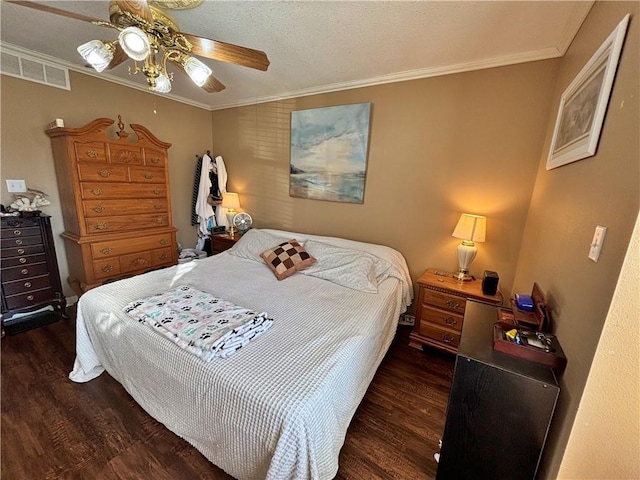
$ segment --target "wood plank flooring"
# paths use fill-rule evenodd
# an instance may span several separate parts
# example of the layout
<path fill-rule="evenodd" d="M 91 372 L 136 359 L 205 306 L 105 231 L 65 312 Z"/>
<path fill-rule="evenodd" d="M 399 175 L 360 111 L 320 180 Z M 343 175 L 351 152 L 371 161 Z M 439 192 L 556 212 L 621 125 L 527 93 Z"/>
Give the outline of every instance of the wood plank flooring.
<path fill-rule="evenodd" d="M 76 384 L 68 379 L 75 355 L 75 330 L 73 318 L 1 339 L 1 477 L 6 480 L 55 479 L 120 479 L 189 480 L 194 479 L 227 480 L 232 478 L 207 460 L 195 449 L 144 412 L 118 383 L 106 373 L 86 384 Z M 446 406 L 453 370 L 454 357 L 429 350 L 424 352 L 407 347 L 410 327 L 401 326 L 390 350 L 380 367 L 351 423 L 339 459 L 340 467 L 336 479 L 366 480 L 375 479 L 431 479 L 435 477 L 437 465 L 433 457 L 442 434 Z"/>

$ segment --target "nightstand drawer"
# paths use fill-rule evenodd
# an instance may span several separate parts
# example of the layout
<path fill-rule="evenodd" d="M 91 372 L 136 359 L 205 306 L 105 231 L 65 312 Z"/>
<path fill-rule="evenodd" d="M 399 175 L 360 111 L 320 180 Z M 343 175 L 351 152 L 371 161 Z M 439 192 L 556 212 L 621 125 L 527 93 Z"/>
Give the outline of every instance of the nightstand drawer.
<path fill-rule="evenodd" d="M 422 336 L 449 347 L 456 348 L 459 346 L 460 338 L 460 332 L 439 327 L 433 324 L 422 321 L 420 323 L 420 333 Z"/>
<path fill-rule="evenodd" d="M 424 303 L 450 311 L 458 313 L 462 315 L 465 311 L 466 299 L 462 297 L 428 289 L 426 289 L 424 296 Z"/>
<path fill-rule="evenodd" d="M 35 305 L 41 302 L 49 300 L 53 297 L 53 291 L 49 288 L 15 295 L 6 296 L 5 299 L 8 310 L 11 310 L 28 307 Z"/>
<path fill-rule="evenodd" d="M 434 326 L 441 326 L 453 329 L 459 332 L 461 331 L 463 322 L 463 316 L 455 313 L 440 310 L 424 306 L 420 317 L 423 322 L 434 324 Z"/>

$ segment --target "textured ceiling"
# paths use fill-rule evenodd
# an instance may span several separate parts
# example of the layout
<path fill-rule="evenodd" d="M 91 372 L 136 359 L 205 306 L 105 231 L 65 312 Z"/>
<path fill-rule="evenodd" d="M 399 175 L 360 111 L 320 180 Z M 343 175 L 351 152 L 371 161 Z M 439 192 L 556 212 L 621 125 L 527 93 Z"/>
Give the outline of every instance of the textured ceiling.
<path fill-rule="evenodd" d="M 214 74 L 227 88 L 219 93 L 206 93 L 191 83 L 188 78 L 177 72 L 170 97 L 209 109 L 214 109 L 355 87 L 556 57 L 563 55 L 592 5 L 592 1 L 571 2 L 483 1 L 476 2 L 456 1 L 206 1 L 194 9 L 169 11 L 184 32 L 265 51 L 271 63 L 267 72 L 205 59 Z M 78 45 L 92 39 L 116 39 L 115 30 L 34 10 L 2 1 L 0 8 L 2 48 L 19 47 L 19 51 L 58 63 L 72 69 L 147 90 L 145 80 L 141 75 L 129 76 L 127 62 L 112 70 L 101 74 L 85 67 L 76 50 Z M 38 3 L 108 21 L 108 1 L 49 1 Z"/>

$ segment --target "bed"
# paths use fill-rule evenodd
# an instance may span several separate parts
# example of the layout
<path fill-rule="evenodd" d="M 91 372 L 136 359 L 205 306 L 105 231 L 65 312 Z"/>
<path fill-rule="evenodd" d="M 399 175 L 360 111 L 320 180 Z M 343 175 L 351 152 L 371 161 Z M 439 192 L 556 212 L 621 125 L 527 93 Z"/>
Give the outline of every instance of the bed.
<path fill-rule="evenodd" d="M 412 301 L 413 291 L 405 260 L 399 252 L 388 247 L 342 239 L 274 230 L 251 230 L 227 252 L 104 285 L 86 292 L 78 301 L 76 361 L 69 377 L 76 382 L 88 382 L 105 371 L 118 381 L 145 411 L 199 450 L 207 459 L 237 479 L 330 479 L 337 474 L 339 453 L 351 420 L 395 334 L 398 317 Z M 273 323 L 268 330 L 231 356 L 205 362 L 122 311 L 128 303 L 184 285 L 248 308 L 267 312 Z M 277 241 L 296 239 L 316 259 L 316 263 L 279 282 L 259 254 Z"/>

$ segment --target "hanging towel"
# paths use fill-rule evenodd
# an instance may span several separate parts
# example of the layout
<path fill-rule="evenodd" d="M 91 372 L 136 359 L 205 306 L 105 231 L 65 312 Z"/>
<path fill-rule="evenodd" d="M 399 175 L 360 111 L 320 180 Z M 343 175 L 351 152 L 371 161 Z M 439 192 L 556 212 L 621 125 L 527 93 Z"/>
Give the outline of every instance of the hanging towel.
<path fill-rule="evenodd" d="M 196 211 L 196 206 L 199 192 L 202 164 L 203 158 L 197 155 L 196 156 L 197 160 L 194 179 L 194 183 L 192 199 L 191 212 L 191 226 L 199 225 L 198 215 Z"/>
<path fill-rule="evenodd" d="M 220 192 L 221 197 L 226 192 L 227 174 L 226 169 L 223 158 L 221 156 L 217 156 L 215 160 L 218 176 L 218 185 Z M 217 206 L 215 213 L 216 217 L 217 225 L 222 226 L 229 227 L 226 216 L 227 209 L 220 206 Z"/>
<path fill-rule="evenodd" d="M 215 213 L 211 205 L 208 204 L 207 199 L 210 192 L 211 184 L 209 173 L 212 161 L 211 157 L 207 153 L 202 157 L 202 162 L 198 192 L 198 195 L 195 208 L 195 213 L 197 214 L 199 223 L 199 238 L 203 239 L 209 236 L 209 232 L 207 228 L 208 219 L 216 214 Z"/>

